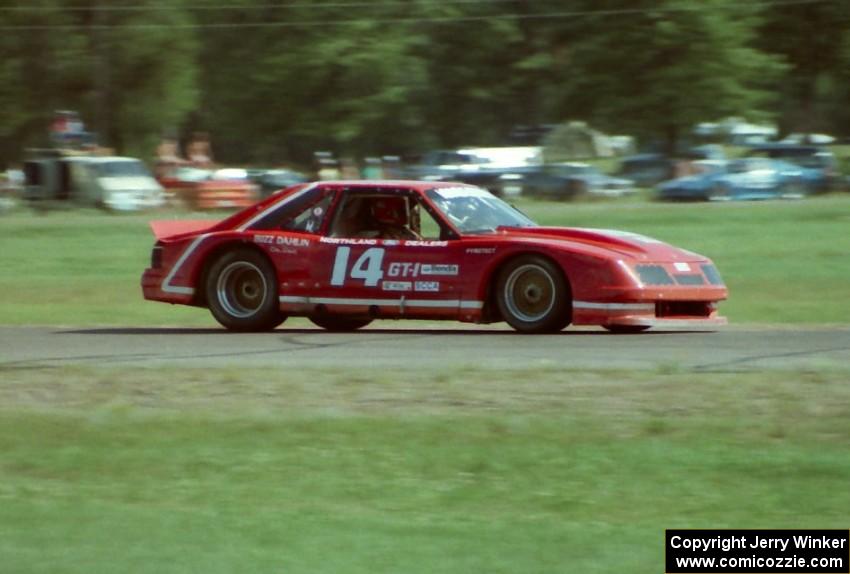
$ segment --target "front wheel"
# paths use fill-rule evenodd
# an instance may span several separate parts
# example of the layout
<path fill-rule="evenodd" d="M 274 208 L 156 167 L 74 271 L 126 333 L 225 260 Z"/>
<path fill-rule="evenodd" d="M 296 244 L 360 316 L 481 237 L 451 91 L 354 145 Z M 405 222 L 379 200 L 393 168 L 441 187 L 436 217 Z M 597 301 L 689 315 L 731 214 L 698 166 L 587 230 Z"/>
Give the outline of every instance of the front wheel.
<path fill-rule="evenodd" d="M 779 197 L 786 199 L 800 199 L 805 197 L 805 192 L 802 186 L 796 182 L 789 182 L 779 187 Z"/>
<path fill-rule="evenodd" d="M 572 304 L 569 286 L 560 269 L 552 262 L 540 256 L 529 255 L 519 257 L 510 262 L 499 274 L 496 286 L 496 302 L 502 317 L 516 330 L 525 333 L 551 333 L 559 331 L 571 323 Z"/>
<path fill-rule="evenodd" d="M 589 191 L 589 187 L 587 182 L 579 180 L 574 180 L 569 182 L 567 186 L 567 199 L 574 199 L 586 195 Z"/>
<path fill-rule="evenodd" d="M 212 314 L 220 324 L 230 330 L 248 332 L 269 331 L 281 324 L 287 318 L 279 309 L 276 274 L 271 264 L 262 254 L 250 249 L 238 249 L 226 253 L 214 262 L 208 272 L 205 286 L 208 305 Z"/>
<path fill-rule="evenodd" d="M 716 184 L 710 189 L 706 198 L 709 201 L 727 201 L 731 199 L 731 191 L 726 185 L 720 184 Z"/>
<path fill-rule="evenodd" d="M 366 326 L 372 322 L 372 319 L 362 319 L 337 316 L 313 316 L 308 319 L 319 327 L 332 332 L 351 332 Z"/>

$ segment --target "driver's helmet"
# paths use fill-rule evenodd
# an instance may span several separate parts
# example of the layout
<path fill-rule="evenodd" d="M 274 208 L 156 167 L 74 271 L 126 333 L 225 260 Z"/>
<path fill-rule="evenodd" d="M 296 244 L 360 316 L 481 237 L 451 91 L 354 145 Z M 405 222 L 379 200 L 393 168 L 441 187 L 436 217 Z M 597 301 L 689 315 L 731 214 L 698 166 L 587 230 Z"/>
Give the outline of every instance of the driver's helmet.
<path fill-rule="evenodd" d="M 393 198 L 381 198 L 373 201 L 371 207 L 371 213 L 374 220 L 381 225 L 394 226 L 405 226 L 408 222 L 408 215 L 406 201 L 403 197 L 395 197 Z"/>

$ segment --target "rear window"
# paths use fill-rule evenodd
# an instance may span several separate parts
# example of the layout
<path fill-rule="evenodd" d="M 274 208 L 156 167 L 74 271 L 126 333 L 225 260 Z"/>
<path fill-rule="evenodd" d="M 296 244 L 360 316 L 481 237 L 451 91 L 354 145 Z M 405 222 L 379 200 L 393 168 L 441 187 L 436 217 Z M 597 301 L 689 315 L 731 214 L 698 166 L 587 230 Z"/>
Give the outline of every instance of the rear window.
<path fill-rule="evenodd" d="M 296 193 L 289 198 L 282 200 L 278 208 L 274 210 L 252 225 L 251 230 L 278 230 L 282 229 L 314 232 L 318 231 L 320 221 L 313 221 L 313 225 L 307 225 L 312 215 L 318 220 L 323 220 L 335 194 L 334 190 L 330 188 L 314 188 Z M 322 211 L 313 211 L 317 206 Z"/>

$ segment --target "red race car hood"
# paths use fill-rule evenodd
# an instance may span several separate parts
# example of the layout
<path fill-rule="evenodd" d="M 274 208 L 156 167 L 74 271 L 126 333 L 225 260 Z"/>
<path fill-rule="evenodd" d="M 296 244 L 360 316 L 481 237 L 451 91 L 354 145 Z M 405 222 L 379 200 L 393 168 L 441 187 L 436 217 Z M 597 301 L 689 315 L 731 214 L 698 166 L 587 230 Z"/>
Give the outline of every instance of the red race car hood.
<path fill-rule="evenodd" d="M 550 227 L 534 227 L 530 228 L 500 228 L 499 230 L 512 239 L 524 238 L 542 240 L 566 247 L 576 244 L 609 251 L 642 260 L 663 261 L 703 261 L 705 257 L 670 245 L 661 241 L 635 233 L 614 230 Z"/>

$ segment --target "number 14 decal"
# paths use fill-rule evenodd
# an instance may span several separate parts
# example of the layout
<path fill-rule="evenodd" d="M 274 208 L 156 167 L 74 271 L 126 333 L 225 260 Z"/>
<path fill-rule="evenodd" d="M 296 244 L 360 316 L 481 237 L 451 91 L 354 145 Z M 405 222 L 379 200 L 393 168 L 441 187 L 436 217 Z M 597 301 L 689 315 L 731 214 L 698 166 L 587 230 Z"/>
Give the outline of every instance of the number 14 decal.
<path fill-rule="evenodd" d="M 355 262 L 351 268 L 349 276 L 353 279 L 363 279 L 365 286 L 377 286 L 379 281 L 383 278 L 382 264 L 385 253 L 385 248 L 372 247 L 366 250 Z M 339 246 L 336 252 L 330 285 L 335 286 L 343 286 L 347 275 L 351 248 L 347 246 Z"/>

